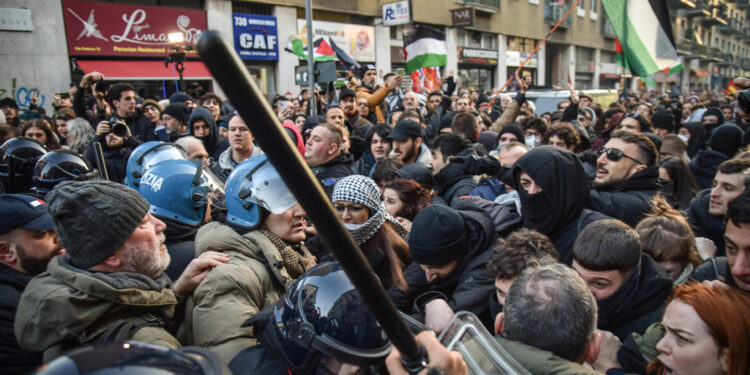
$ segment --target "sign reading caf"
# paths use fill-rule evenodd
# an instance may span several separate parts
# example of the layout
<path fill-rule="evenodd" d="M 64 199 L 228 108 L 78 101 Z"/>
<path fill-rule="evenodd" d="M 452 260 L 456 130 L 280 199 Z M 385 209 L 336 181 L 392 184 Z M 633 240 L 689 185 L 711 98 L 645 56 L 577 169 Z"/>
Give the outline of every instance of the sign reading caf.
<path fill-rule="evenodd" d="M 233 13 L 234 41 L 235 49 L 242 59 L 247 60 L 278 60 L 278 48 L 277 25 L 276 17 L 236 13 Z"/>
<path fill-rule="evenodd" d="M 206 12 L 201 10 L 119 4 L 108 2 L 98 2 L 74 0 L 61 0 L 67 37 L 69 55 L 74 56 L 94 55 L 123 56 L 166 56 L 171 45 L 167 36 L 172 33 L 181 33 L 185 44 L 194 44 L 202 32 L 207 29 Z M 196 55 L 196 51 L 186 51 L 192 55 Z"/>

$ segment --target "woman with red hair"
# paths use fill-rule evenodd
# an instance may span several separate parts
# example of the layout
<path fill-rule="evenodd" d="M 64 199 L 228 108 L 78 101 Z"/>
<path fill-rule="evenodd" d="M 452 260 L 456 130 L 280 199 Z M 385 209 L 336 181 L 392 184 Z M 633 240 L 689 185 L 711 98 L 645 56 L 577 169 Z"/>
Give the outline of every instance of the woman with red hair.
<path fill-rule="evenodd" d="M 714 286 L 703 284 L 692 284 L 675 288 L 665 311 L 662 323 L 666 333 L 656 346 L 660 356 L 649 364 L 648 374 L 684 374 L 709 375 L 718 374 L 739 375 L 746 374 L 750 365 L 750 295 L 734 288 Z"/>
<path fill-rule="evenodd" d="M 383 194 L 383 199 L 387 212 L 395 217 L 409 228 L 411 227 L 411 222 L 420 211 L 431 204 L 431 200 L 430 191 L 422 187 L 413 180 L 401 179 L 397 179 L 386 184 Z"/>

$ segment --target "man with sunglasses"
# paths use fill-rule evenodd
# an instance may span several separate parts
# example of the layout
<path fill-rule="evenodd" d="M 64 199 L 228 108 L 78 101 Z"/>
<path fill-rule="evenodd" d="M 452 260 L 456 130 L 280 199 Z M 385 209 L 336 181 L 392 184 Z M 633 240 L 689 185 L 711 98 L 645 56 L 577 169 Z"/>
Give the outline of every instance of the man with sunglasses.
<path fill-rule="evenodd" d="M 653 196 L 658 193 L 661 187 L 657 181 L 659 173 L 658 166 L 658 154 L 655 145 L 644 135 L 624 131 L 614 132 L 610 139 L 600 151 L 600 155 L 596 162 L 596 174 L 588 201 L 588 207 L 609 216 L 623 221 L 629 225 L 634 227 L 650 209 Z"/>

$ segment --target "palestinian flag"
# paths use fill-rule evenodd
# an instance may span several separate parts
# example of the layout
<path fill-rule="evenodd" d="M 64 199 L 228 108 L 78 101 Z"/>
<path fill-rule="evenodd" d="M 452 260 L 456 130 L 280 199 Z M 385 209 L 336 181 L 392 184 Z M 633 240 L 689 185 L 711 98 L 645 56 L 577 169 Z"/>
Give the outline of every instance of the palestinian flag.
<path fill-rule="evenodd" d="M 630 68 L 636 76 L 647 77 L 660 71 L 676 72 L 682 69 L 674 44 L 674 39 L 666 2 L 668 0 L 602 0 L 603 7 L 614 28 L 622 55 L 622 61 L 617 61 L 622 65 Z"/>
<path fill-rule="evenodd" d="M 428 27 L 421 25 L 416 25 L 414 31 L 404 36 L 406 67 L 406 73 L 410 75 L 419 68 L 428 67 L 437 67 L 446 65 L 447 56 L 446 49 L 445 34 Z"/>
<path fill-rule="evenodd" d="M 321 38 L 314 42 L 314 62 L 336 61 L 337 59 L 335 52 L 329 43 L 325 39 Z M 292 38 L 293 39 L 285 50 L 294 54 L 307 61 L 307 48 L 299 37 Z"/>
<path fill-rule="evenodd" d="M 360 67 L 360 64 L 356 61 L 348 54 L 342 49 L 329 37 L 330 45 L 336 56 L 342 65 L 346 70 L 351 70 Z"/>

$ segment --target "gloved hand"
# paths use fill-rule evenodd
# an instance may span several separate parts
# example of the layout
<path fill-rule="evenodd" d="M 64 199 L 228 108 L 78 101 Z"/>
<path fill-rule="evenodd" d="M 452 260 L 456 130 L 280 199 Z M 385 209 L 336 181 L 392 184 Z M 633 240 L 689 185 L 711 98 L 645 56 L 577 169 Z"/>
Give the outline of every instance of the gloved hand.
<path fill-rule="evenodd" d="M 462 169 L 466 174 L 475 175 L 487 174 L 495 177 L 501 171 L 501 165 L 499 161 L 493 157 L 479 157 L 475 155 L 465 157 L 455 157 L 451 158 L 450 163 L 462 164 Z"/>

